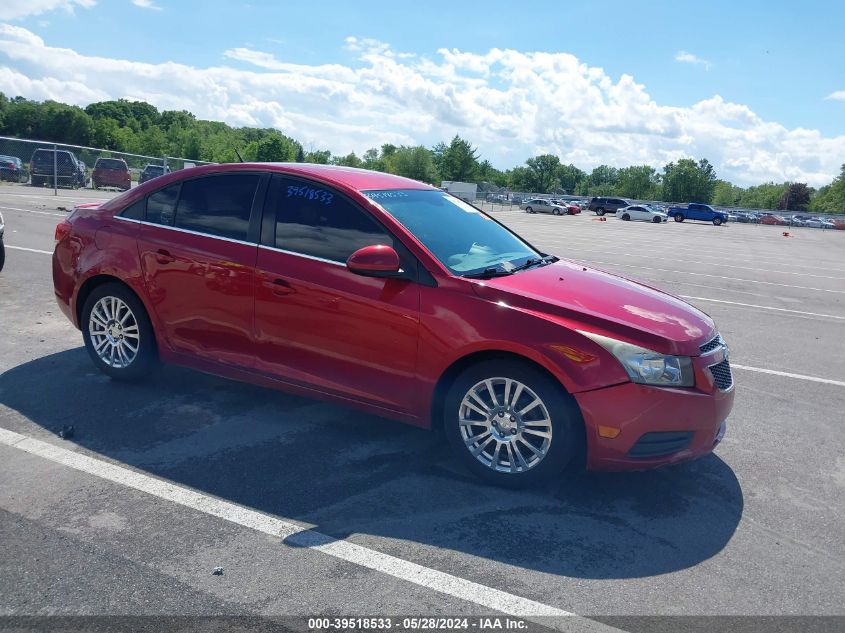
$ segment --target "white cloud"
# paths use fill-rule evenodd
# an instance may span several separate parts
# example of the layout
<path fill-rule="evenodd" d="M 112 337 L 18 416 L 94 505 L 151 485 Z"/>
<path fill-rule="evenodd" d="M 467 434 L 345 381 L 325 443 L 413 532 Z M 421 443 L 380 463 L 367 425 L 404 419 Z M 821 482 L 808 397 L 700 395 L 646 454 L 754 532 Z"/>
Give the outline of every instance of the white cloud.
<path fill-rule="evenodd" d="M 55 49 L 27 29 L 0 24 L 0 92 L 37 99 L 54 99 L 84 105 L 92 101 L 121 97 L 147 100 L 162 109 L 188 109 L 200 117 L 224 121 L 234 125 L 273 126 L 303 142 L 306 147 L 327 148 L 338 154 L 359 153 L 384 143 L 432 145 L 457 133 L 477 144 L 482 155 L 501 168 L 515 166 L 536 153 L 549 152 L 586 170 L 603 163 L 618 166 L 649 164 L 657 167 L 682 157 L 707 158 L 717 167 L 719 176 L 743 185 L 769 181 L 799 180 L 818 187 L 831 181 L 845 161 L 845 136 L 831 137 L 810 129 L 792 129 L 760 117 L 748 107 L 714 96 L 686 108 L 657 103 L 633 76 L 610 77 L 603 69 L 589 66 L 571 54 L 526 52 L 495 48 L 481 54 L 449 49 L 427 58 L 396 52 L 388 44 L 354 37 L 338 44 L 350 50 L 348 64 L 296 65 L 268 53 L 244 47 L 224 51 L 224 65 L 200 67 L 172 62 L 158 64 L 83 55 L 69 49 Z"/>
<path fill-rule="evenodd" d="M 95 6 L 96 0 L 4 0 L 2 12 L 2 19 L 13 20 L 41 14 L 58 9 L 62 9 L 68 12 L 72 13 L 75 7 L 88 8 Z"/>
<path fill-rule="evenodd" d="M 708 60 L 701 58 L 694 54 L 681 50 L 676 53 L 675 58 L 676 61 L 695 65 L 700 65 L 704 66 L 705 70 L 710 70 L 711 64 Z"/>
<path fill-rule="evenodd" d="M 845 101 L 845 90 L 840 90 L 832 93 L 825 98 L 829 100 L 834 100 Z"/>
<path fill-rule="evenodd" d="M 154 4 L 152 0 L 131 0 L 132 4 L 140 8 L 145 9 L 157 11 L 161 11 L 162 9 L 159 5 Z"/>

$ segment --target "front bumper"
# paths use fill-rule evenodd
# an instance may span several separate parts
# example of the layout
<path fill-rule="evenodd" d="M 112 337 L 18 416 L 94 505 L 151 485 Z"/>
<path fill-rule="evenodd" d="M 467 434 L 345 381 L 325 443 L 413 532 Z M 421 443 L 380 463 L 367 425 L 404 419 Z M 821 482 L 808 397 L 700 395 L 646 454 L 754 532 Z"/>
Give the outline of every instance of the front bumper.
<path fill-rule="evenodd" d="M 694 358 L 697 388 L 660 388 L 631 383 L 626 383 L 592 391 L 575 394 L 585 423 L 587 442 L 587 469 L 592 470 L 642 470 L 695 459 L 710 453 L 721 440 L 726 430 L 726 422 L 733 405 L 735 386 L 723 391 L 717 388 L 705 362 Z M 619 430 L 617 437 L 603 437 L 598 430 L 600 426 Z"/>

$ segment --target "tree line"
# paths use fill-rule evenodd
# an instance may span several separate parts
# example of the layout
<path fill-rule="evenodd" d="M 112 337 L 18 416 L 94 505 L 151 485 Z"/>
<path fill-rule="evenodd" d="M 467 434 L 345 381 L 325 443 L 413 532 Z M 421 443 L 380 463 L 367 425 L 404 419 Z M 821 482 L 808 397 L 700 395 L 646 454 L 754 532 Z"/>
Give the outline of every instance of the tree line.
<path fill-rule="evenodd" d="M 198 119 L 190 111 L 160 111 L 149 103 L 121 99 L 94 103 L 82 108 L 53 101 L 36 102 L 19 96 L 10 99 L 0 92 L 0 135 L 95 147 L 150 156 L 174 156 L 198 161 L 237 162 L 237 151 L 247 161 L 274 162 L 308 162 L 352 166 L 388 172 L 435 184 L 448 180 L 479 183 L 483 192 L 506 188 L 515 191 L 616 197 L 673 202 L 701 202 L 734 207 L 845 212 L 845 165 L 833 182 L 817 190 L 804 183 L 767 183 L 744 188 L 718 178 L 709 160 L 678 159 L 658 170 L 647 164 L 618 168 L 602 164 L 588 172 L 562 162 L 556 155 L 548 154 L 528 158 L 523 165 L 504 170 L 495 169 L 469 141 L 456 135 L 449 143 L 441 142 L 432 147 L 385 144 L 358 154 L 334 155 L 328 150 L 305 149 L 301 143 L 272 128 L 231 127 L 225 123 Z"/>

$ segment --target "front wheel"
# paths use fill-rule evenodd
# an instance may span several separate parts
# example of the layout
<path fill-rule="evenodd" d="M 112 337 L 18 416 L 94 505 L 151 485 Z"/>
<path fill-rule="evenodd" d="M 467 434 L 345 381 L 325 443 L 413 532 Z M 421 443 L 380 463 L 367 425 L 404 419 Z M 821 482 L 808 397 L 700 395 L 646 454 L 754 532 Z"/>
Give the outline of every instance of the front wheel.
<path fill-rule="evenodd" d="M 677 214 L 674 216 L 674 220 L 677 222 L 683 222 L 684 220 L 684 216 L 681 214 Z"/>
<path fill-rule="evenodd" d="M 94 289 L 84 304 L 81 322 L 85 347 L 96 366 L 104 373 L 118 380 L 137 380 L 147 377 L 157 361 L 157 352 L 153 328 L 144 306 L 135 294 L 121 283 L 106 283 Z"/>
<path fill-rule="evenodd" d="M 630 219 L 630 215 L 628 214 L 623 214 L 621 218 L 624 221 L 629 221 Z"/>
<path fill-rule="evenodd" d="M 526 207 L 526 213 L 533 214 L 531 213 L 535 213 L 534 212 L 532 207 Z"/>
<path fill-rule="evenodd" d="M 722 223 L 722 219 L 719 217 L 714 217 L 712 221 L 713 225 L 718 226 L 720 226 Z"/>
<path fill-rule="evenodd" d="M 553 215 L 555 215 L 559 216 L 561 213 L 562 212 L 558 209 L 553 209 L 552 212 Z"/>
<path fill-rule="evenodd" d="M 459 459 L 475 474 L 488 482 L 509 487 L 519 487 L 546 479 L 558 474 L 569 464 L 582 446 L 583 426 L 577 406 L 566 395 L 560 384 L 531 365 L 517 361 L 491 360 L 473 365 L 460 374 L 449 390 L 445 401 L 444 420 L 446 434 Z"/>
<path fill-rule="evenodd" d="M 655 223 L 661 223 L 662 221 L 660 217 L 658 216 L 657 216 L 653 218 L 652 222 Z"/>
<path fill-rule="evenodd" d="M 597 208 L 599 209 L 596 209 L 596 215 L 599 216 L 603 216 L 605 213 L 605 209 L 601 208 Z"/>
<path fill-rule="evenodd" d="M 3 268 L 5 263 L 5 248 L 4 243 L 2 237 L 0 237 L 0 270 L 1 272 Z"/>

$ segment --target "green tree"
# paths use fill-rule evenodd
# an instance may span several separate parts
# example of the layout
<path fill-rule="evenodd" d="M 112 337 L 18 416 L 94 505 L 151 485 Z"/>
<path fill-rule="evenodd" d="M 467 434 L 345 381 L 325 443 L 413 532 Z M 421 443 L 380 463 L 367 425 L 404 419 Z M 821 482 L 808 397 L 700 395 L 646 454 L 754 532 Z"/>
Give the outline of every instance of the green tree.
<path fill-rule="evenodd" d="M 841 213 L 845 213 L 845 164 L 842 164 L 840 175 L 828 185 L 821 187 L 811 201 L 810 205 L 810 209 L 818 212 Z"/>
<path fill-rule="evenodd" d="M 659 197 L 660 193 L 659 189 L 660 179 L 659 175 L 653 167 L 646 165 L 632 166 L 624 168 L 618 170 L 618 179 L 615 190 L 616 194 L 623 197 L 644 200 L 652 199 Z"/>
<path fill-rule="evenodd" d="M 433 159 L 431 151 L 422 146 L 408 147 L 403 146 L 397 149 L 388 160 L 388 172 L 431 184 L 438 183 L 438 174 Z"/>
<path fill-rule="evenodd" d="M 811 192 L 806 183 L 792 183 L 782 195 L 778 203 L 777 209 L 784 210 L 805 211 L 810 203 Z"/>
<path fill-rule="evenodd" d="M 749 187 L 743 191 L 738 206 L 753 209 L 775 209 L 784 192 L 788 189 L 788 183 L 779 184 L 773 183 L 765 183 L 760 185 Z"/>
<path fill-rule="evenodd" d="M 261 139 L 256 143 L 255 160 L 259 162 L 288 162 L 294 160 L 298 149 L 290 139 L 278 133 L 274 133 Z"/>
<path fill-rule="evenodd" d="M 351 153 L 345 156 L 336 156 L 331 159 L 331 163 L 335 165 L 360 168 L 363 166 L 363 162 L 353 151 Z"/>
<path fill-rule="evenodd" d="M 586 173 L 570 163 L 569 165 L 561 165 L 558 170 L 557 178 L 561 186 L 564 191 L 571 194 L 574 193 L 580 182 L 586 178 Z"/>
<path fill-rule="evenodd" d="M 376 148 L 369 148 L 363 155 L 363 167 L 370 170 L 383 171 L 385 170 L 385 165 L 380 155 L 380 151 Z"/>
<path fill-rule="evenodd" d="M 741 198 L 743 193 L 743 189 L 723 180 L 717 180 L 714 186 L 714 192 L 711 201 L 713 205 L 728 207 L 734 207 L 739 206 Z"/>
<path fill-rule="evenodd" d="M 694 202 L 709 203 L 712 198 L 717 178 L 714 169 L 707 159 L 702 159 L 697 162 L 691 159 L 679 159 L 677 163 L 671 162 L 664 167 L 663 180 L 663 200 L 674 202 Z"/>
<path fill-rule="evenodd" d="M 445 180 L 467 182 L 473 182 L 477 179 L 478 169 L 478 155 L 476 149 L 472 147 L 470 143 L 456 135 L 445 149 L 441 149 L 441 144 L 435 147 L 435 162 L 441 177 Z"/>
<path fill-rule="evenodd" d="M 546 154 L 526 159 L 526 165 L 530 175 L 531 191 L 543 193 L 548 193 L 553 191 L 559 187 L 560 183 L 558 176 L 561 165 L 558 157 L 550 154 Z"/>
<path fill-rule="evenodd" d="M 316 151 L 311 151 L 305 154 L 305 162 L 311 163 L 324 164 L 329 164 L 331 157 L 331 152 L 328 150 L 320 150 Z"/>

